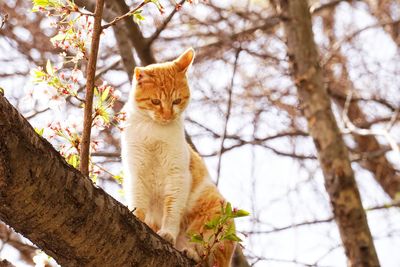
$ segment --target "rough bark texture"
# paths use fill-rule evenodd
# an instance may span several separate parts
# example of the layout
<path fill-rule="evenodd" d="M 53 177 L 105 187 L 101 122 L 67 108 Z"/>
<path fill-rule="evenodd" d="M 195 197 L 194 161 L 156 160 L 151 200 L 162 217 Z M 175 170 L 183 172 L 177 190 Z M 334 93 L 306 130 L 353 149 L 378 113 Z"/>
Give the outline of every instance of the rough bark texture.
<path fill-rule="evenodd" d="M 36 134 L 30 125 L 4 97 L 0 96 L 0 219 L 32 241 L 63 266 L 192 266 L 192 263 L 132 215 L 128 209 L 107 194 L 101 189 L 94 186 L 91 181 L 75 169 L 68 165 L 53 147 L 45 140 Z"/>
<path fill-rule="evenodd" d="M 394 200 L 400 192 L 400 176 L 396 171 L 392 164 L 387 160 L 386 156 L 383 154 L 378 156 L 364 159 L 360 162 L 361 165 L 372 173 L 385 192 Z M 349 91 L 354 91 L 354 87 L 347 70 L 345 66 L 345 59 L 338 50 L 334 61 L 340 64 L 342 69 L 340 77 L 336 77 L 333 73 L 333 64 L 327 64 L 325 68 L 325 72 L 328 78 L 328 88 L 336 104 L 342 109 L 344 109 L 347 95 Z M 364 136 L 354 134 L 353 137 L 359 153 L 372 153 L 382 149 L 376 137 L 372 135 Z M 351 101 L 349 105 L 347 114 L 351 122 L 358 127 L 368 122 L 363 111 L 357 102 Z M 329 15 L 323 16 L 324 28 L 331 45 L 337 42 L 333 29 L 333 17 L 330 13 Z"/>
<path fill-rule="evenodd" d="M 307 119 L 309 132 L 313 139 L 317 150 L 320 163 L 325 179 L 325 185 L 327 190 L 344 247 L 350 266 L 380 266 L 359 194 L 351 167 L 348 152 L 337 125 L 332 112 L 329 97 L 323 85 L 322 71 L 319 65 L 319 58 L 312 31 L 311 17 L 306 0 L 280 0 L 280 6 L 284 20 L 284 26 L 288 41 L 289 55 L 303 113 Z"/>

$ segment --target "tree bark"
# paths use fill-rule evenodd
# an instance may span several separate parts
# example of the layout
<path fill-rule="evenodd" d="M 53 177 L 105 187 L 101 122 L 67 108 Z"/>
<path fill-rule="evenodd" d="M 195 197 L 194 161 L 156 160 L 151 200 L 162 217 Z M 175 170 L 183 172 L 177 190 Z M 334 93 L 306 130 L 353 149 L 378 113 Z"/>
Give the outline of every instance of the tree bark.
<path fill-rule="evenodd" d="M 91 181 L 77 170 L 68 165 L 55 149 L 44 139 L 37 135 L 32 127 L 4 97 L 0 96 L 0 219 L 29 239 L 63 266 L 193 266 L 193 262 L 184 257 L 148 227 L 135 218 L 127 208 L 108 195 L 101 189 L 94 186 Z"/>
<path fill-rule="evenodd" d="M 333 212 L 350 266 L 380 266 L 358 190 L 350 163 L 348 152 L 343 140 L 331 109 L 330 99 L 324 86 L 317 48 L 313 37 L 311 17 L 306 0 L 279 0 L 283 17 L 290 59 L 302 111 L 307 120 L 309 132 L 314 141 L 325 180 L 325 186 L 329 195 Z"/>

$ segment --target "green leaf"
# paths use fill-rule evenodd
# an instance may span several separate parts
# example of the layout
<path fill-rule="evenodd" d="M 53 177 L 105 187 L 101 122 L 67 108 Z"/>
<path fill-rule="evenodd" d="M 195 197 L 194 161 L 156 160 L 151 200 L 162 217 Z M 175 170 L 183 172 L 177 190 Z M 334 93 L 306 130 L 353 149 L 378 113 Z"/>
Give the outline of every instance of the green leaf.
<path fill-rule="evenodd" d="M 35 12 L 39 11 L 39 8 L 43 8 L 46 9 L 51 8 L 62 7 L 63 5 L 60 1 L 56 0 L 34 0 L 32 1 L 33 5 L 32 11 Z"/>
<path fill-rule="evenodd" d="M 90 177 L 93 183 L 96 184 L 98 177 L 98 176 L 99 175 L 95 174 L 92 173 Z"/>
<path fill-rule="evenodd" d="M 105 90 L 103 92 L 101 96 L 101 100 L 104 101 L 106 100 L 109 94 L 110 89 L 111 88 L 107 86 Z"/>
<path fill-rule="evenodd" d="M 242 240 L 235 234 L 228 234 L 230 235 L 226 235 L 222 237 L 222 240 L 227 240 L 241 242 Z"/>
<path fill-rule="evenodd" d="M 235 227 L 233 223 L 229 223 L 228 226 L 228 227 L 225 231 L 225 235 L 229 235 L 237 233 L 236 232 Z"/>
<path fill-rule="evenodd" d="M 35 12 L 39 11 L 39 7 L 43 7 L 44 8 L 48 6 L 49 4 L 49 0 L 33 0 L 32 2 L 33 6 L 32 11 Z"/>
<path fill-rule="evenodd" d="M 0 95 L 3 95 L 4 97 L 4 91 L 5 91 L 1 86 L 0 89 Z"/>
<path fill-rule="evenodd" d="M 234 218 L 241 217 L 249 216 L 250 214 L 250 213 L 244 210 L 238 210 L 234 212 L 233 215 Z"/>
<path fill-rule="evenodd" d="M 34 128 L 35 131 L 38 135 L 43 136 L 44 130 L 44 128 L 38 129 L 40 128 Z"/>
<path fill-rule="evenodd" d="M 33 82 L 35 83 L 39 83 L 43 81 L 43 77 L 45 77 L 48 75 L 42 71 L 38 69 L 33 69 L 31 72 L 31 74 L 33 78 Z"/>
<path fill-rule="evenodd" d="M 205 228 L 208 229 L 215 229 L 218 224 L 220 220 L 220 217 L 217 217 L 211 220 L 206 223 L 205 224 Z"/>
<path fill-rule="evenodd" d="M 201 243 L 205 242 L 204 241 L 202 236 L 198 234 L 193 234 L 192 236 L 191 234 L 190 241 L 190 242 Z"/>
<path fill-rule="evenodd" d="M 123 182 L 123 176 L 121 175 L 114 175 L 113 177 L 117 182 L 118 184 L 122 184 Z"/>
<path fill-rule="evenodd" d="M 231 216 L 232 214 L 232 206 L 230 202 L 227 202 L 225 209 L 225 213 L 227 216 Z"/>
<path fill-rule="evenodd" d="M 50 61 L 51 60 L 47 60 L 46 68 L 46 72 L 50 75 L 54 75 L 54 70 Z"/>
<path fill-rule="evenodd" d="M 145 20 L 145 17 L 141 14 L 142 12 L 142 10 L 139 10 L 133 13 L 133 19 L 135 23 L 140 24 L 140 22 Z"/>
<path fill-rule="evenodd" d="M 77 168 L 79 164 L 79 156 L 75 154 L 70 155 L 67 159 L 67 162 L 75 168 Z"/>

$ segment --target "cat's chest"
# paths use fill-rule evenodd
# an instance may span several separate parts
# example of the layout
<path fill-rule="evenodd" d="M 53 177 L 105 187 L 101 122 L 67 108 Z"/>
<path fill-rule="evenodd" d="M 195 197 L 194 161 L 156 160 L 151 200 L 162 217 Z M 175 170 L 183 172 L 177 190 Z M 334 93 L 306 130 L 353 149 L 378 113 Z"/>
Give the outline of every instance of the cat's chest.
<path fill-rule="evenodd" d="M 172 145 L 176 144 L 177 145 L 181 144 L 185 141 L 184 138 L 184 132 L 182 123 L 179 121 L 166 125 L 161 125 L 147 120 L 143 120 L 134 116 L 133 117 L 128 124 L 125 135 L 130 139 L 128 140 L 138 142 L 143 142 L 150 146 L 155 148 L 159 147 L 161 143 Z"/>
<path fill-rule="evenodd" d="M 140 120 L 131 120 L 124 131 L 122 136 L 123 144 L 123 149 L 135 160 L 143 162 L 146 165 L 151 165 L 151 170 L 154 172 L 162 172 L 164 168 L 177 167 L 188 167 L 189 161 L 189 153 L 184 134 L 183 125 L 180 123 L 176 123 L 168 125 L 160 125 Z"/>

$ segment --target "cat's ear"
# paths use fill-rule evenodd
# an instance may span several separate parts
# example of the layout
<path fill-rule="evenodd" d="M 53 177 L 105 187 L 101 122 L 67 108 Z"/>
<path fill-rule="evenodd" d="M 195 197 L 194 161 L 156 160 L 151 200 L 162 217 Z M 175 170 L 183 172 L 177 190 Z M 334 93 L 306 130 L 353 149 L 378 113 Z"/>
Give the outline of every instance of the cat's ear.
<path fill-rule="evenodd" d="M 143 76 L 143 68 L 139 67 L 135 67 L 134 72 L 134 77 L 136 81 L 139 81 Z"/>
<path fill-rule="evenodd" d="M 194 59 L 195 53 L 193 48 L 189 48 L 176 59 L 175 58 L 174 62 L 178 68 L 178 71 L 181 72 L 187 71 L 187 70 Z"/>

